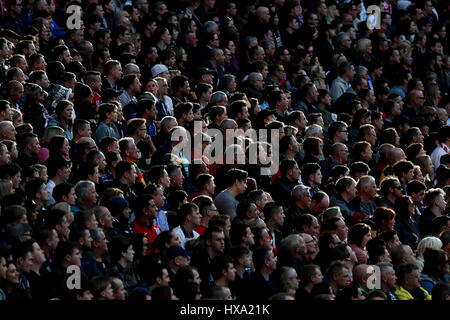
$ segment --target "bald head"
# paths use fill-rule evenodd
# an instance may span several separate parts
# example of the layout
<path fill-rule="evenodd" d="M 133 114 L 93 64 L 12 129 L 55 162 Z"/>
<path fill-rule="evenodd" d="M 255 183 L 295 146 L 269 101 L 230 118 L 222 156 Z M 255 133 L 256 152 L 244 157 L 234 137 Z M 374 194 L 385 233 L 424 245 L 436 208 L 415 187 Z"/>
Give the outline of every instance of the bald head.
<path fill-rule="evenodd" d="M 220 127 L 221 131 L 224 132 L 228 129 L 235 129 L 237 128 L 237 124 L 235 120 L 230 119 L 226 119 L 221 122 Z"/>
<path fill-rule="evenodd" d="M 3 139 L 15 141 L 17 139 L 15 138 L 16 132 L 13 123 L 10 121 L 5 120 L 0 122 L 0 140 L 5 140 Z"/>
<path fill-rule="evenodd" d="M 404 152 L 401 148 L 393 148 L 395 149 L 390 149 L 387 154 L 387 161 L 388 165 L 392 165 L 398 161 L 401 160 L 406 159 L 406 156 Z"/>
<path fill-rule="evenodd" d="M 366 286 L 366 282 L 369 276 L 368 271 L 367 273 L 368 265 L 366 264 L 360 264 L 356 266 L 355 266 L 353 270 L 353 277 L 357 284 Z"/>
<path fill-rule="evenodd" d="M 264 6 L 261 6 L 256 9 L 256 15 L 259 20 L 264 23 L 268 23 L 270 19 L 270 13 L 269 8 L 268 8 Z"/>

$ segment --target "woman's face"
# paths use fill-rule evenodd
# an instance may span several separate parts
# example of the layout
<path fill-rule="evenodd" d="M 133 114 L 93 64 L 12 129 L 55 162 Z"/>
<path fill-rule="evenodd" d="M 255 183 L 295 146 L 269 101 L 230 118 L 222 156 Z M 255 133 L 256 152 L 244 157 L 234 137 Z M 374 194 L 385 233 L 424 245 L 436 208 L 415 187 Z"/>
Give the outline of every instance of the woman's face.
<path fill-rule="evenodd" d="M 427 174 L 431 174 L 432 173 L 434 169 L 434 165 L 432 161 L 430 160 L 432 159 L 428 159 L 427 164 L 426 168 L 425 166 L 426 172 Z"/>
<path fill-rule="evenodd" d="M 276 26 L 278 26 L 279 22 L 279 18 L 277 14 L 275 14 L 273 18 L 273 24 Z"/>
<path fill-rule="evenodd" d="M 14 143 L 11 148 L 10 154 L 10 158 L 11 160 L 16 159 L 17 159 L 18 155 L 17 145 Z"/>
<path fill-rule="evenodd" d="M 174 246 L 180 246 L 181 244 L 181 242 L 177 233 L 173 232 L 171 232 L 172 236 L 171 241 L 169 244 L 169 247 Z"/>
<path fill-rule="evenodd" d="M 237 84 L 236 85 L 236 81 L 234 77 L 233 77 L 231 81 L 228 86 L 228 91 L 232 93 L 233 92 L 235 92 Z"/>
<path fill-rule="evenodd" d="M 168 93 L 168 89 L 169 91 L 168 85 L 166 81 L 165 80 L 162 86 L 162 91 L 163 95 L 167 95 Z"/>
<path fill-rule="evenodd" d="M 148 82 L 145 88 L 145 91 L 153 93 L 155 95 L 159 88 L 156 82 L 152 80 Z"/>
<path fill-rule="evenodd" d="M 233 55 L 235 52 L 236 47 L 233 41 L 230 40 L 228 44 L 228 48 Z"/>
<path fill-rule="evenodd" d="M 62 112 L 62 117 L 64 120 L 68 120 L 72 119 L 73 109 L 74 108 L 70 105 L 71 106 L 67 106 Z"/>
<path fill-rule="evenodd" d="M 371 238 L 371 233 L 369 232 L 363 236 L 361 243 L 362 248 L 365 248 L 367 243 L 372 237 Z"/>
<path fill-rule="evenodd" d="M 7 266 L 6 259 L 3 257 L 1 257 L 0 260 L 0 278 L 1 280 L 6 279 L 8 267 Z"/>
<path fill-rule="evenodd" d="M 19 273 L 15 265 L 11 263 L 8 266 L 6 274 L 6 278 L 7 282 L 11 284 L 16 285 L 19 283 Z"/>
<path fill-rule="evenodd" d="M 408 212 L 410 216 L 413 216 L 415 211 L 415 204 L 411 201 L 409 201 L 408 204 Z"/>
<path fill-rule="evenodd" d="M 182 62 L 186 62 L 187 60 L 187 55 L 185 50 L 183 49 L 182 48 L 181 55 L 181 60 Z"/>
<path fill-rule="evenodd" d="M 21 179 L 21 174 L 19 171 L 17 174 L 12 177 L 13 188 L 14 187 L 16 189 L 20 187 Z"/>
<path fill-rule="evenodd" d="M 70 147 L 69 143 L 67 139 L 64 139 L 64 142 L 62 148 L 61 146 L 61 151 L 62 155 L 69 155 Z"/>

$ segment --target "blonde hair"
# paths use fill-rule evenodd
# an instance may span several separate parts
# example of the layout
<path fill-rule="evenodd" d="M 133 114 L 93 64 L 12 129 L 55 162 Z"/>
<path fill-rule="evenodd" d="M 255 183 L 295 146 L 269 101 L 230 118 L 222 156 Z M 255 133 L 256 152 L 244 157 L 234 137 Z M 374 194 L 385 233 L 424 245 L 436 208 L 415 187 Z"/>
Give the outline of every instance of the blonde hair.
<path fill-rule="evenodd" d="M 356 48 L 355 48 L 357 52 L 361 53 L 365 53 L 368 46 L 372 44 L 371 40 L 370 40 L 366 38 L 362 38 L 357 41 Z"/>
<path fill-rule="evenodd" d="M 298 129 L 297 128 L 293 126 L 288 125 L 284 127 L 284 131 L 285 135 L 291 135 L 295 137 L 298 132 Z"/>
<path fill-rule="evenodd" d="M 13 125 L 15 122 L 16 121 L 20 119 L 22 124 L 23 121 L 22 120 L 22 115 L 21 111 L 18 110 L 14 108 L 11 108 L 12 118 Z"/>
<path fill-rule="evenodd" d="M 50 126 L 46 128 L 45 128 L 42 139 L 43 143 L 44 142 L 48 145 L 53 137 L 58 135 L 63 136 L 64 136 L 64 131 L 61 127 L 57 126 Z"/>
<path fill-rule="evenodd" d="M 123 191 L 117 188 L 109 188 L 105 190 L 99 200 L 98 206 L 105 206 L 106 202 L 111 198 L 117 196 L 122 196 L 123 198 L 124 194 Z"/>
<path fill-rule="evenodd" d="M 423 255 L 426 249 L 441 250 L 443 245 L 442 242 L 439 238 L 433 236 L 429 236 L 424 238 L 418 243 L 418 244 L 416 252 L 417 252 L 417 264 L 419 268 L 419 272 L 423 272 L 422 271 L 424 264 L 424 260 Z"/>
<path fill-rule="evenodd" d="M 60 202 L 56 204 L 52 207 L 52 208 L 61 210 L 66 212 L 67 213 L 71 212 L 70 211 L 70 205 L 68 203 L 64 202 Z"/>
<path fill-rule="evenodd" d="M 5 196 L 11 194 L 13 186 L 12 181 L 5 179 L 0 179 L 0 201 L 2 201 L 4 197 Z"/>
<path fill-rule="evenodd" d="M 165 84 L 169 85 L 167 79 L 160 77 L 155 77 L 153 80 L 157 83 L 159 88 L 158 89 L 156 93 L 157 98 L 161 100 L 164 100 L 163 87 L 164 83 Z"/>

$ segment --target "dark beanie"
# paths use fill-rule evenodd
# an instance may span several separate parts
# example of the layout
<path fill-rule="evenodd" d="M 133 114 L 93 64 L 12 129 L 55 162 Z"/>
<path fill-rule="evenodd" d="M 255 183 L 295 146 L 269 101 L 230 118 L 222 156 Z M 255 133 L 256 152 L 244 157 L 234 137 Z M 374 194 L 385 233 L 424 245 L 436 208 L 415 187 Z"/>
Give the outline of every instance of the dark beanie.
<path fill-rule="evenodd" d="M 114 217 L 117 217 L 125 208 L 129 207 L 129 204 L 127 200 L 120 196 L 116 196 L 111 198 L 107 201 L 105 206 L 106 206 Z"/>

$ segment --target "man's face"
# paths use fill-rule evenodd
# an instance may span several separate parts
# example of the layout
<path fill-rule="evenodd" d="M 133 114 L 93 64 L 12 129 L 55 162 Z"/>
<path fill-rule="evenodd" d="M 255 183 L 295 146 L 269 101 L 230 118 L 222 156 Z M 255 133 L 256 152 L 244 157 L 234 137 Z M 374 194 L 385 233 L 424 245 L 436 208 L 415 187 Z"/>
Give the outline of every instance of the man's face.
<path fill-rule="evenodd" d="M 343 268 L 343 269 L 341 272 L 334 276 L 336 278 L 334 279 L 339 289 L 340 288 L 344 288 L 348 283 L 350 279 L 350 276 L 349 271 L 347 268 Z"/>
<path fill-rule="evenodd" d="M 184 180 L 184 177 L 181 171 L 181 168 L 178 168 L 175 174 L 176 175 L 171 176 L 170 179 L 171 185 L 175 186 L 173 187 L 181 188 Z"/>
<path fill-rule="evenodd" d="M 254 240 L 254 236 L 249 227 L 247 229 L 246 227 L 246 232 L 244 238 L 243 236 L 243 241 L 246 245 L 250 247 L 254 245 L 255 244 Z"/>
<path fill-rule="evenodd" d="M 39 265 L 39 266 L 45 262 L 46 260 L 43 250 L 42 250 L 37 242 L 34 242 L 32 246 L 33 248 L 32 257 L 34 265 Z"/>
<path fill-rule="evenodd" d="M 154 200 L 156 205 L 157 205 L 159 209 L 162 209 L 163 205 L 164 207 L 164 202 L 166 198 L 161 188 L 157 188 L 156 190 L 157 190 L 155 195 L 153 197 Z"/>
<path fill-rule="evenodd" d="M 162 271 L 161 283 L 159 284 L 162 286 L 169 286 L 170 280 L 171 282 L 169 275 L 169 274 L 166 268 L 165 267 Z"/>
<path fill-rule="evenodd" d="M 316 253 L 317 249 L 315 242 L 311 235 L 307 234 L 303 234 L 302 237 L 306 246 L 306 250 L 307 254 L 311 255 Z"/>
<path fill-rule="evenodd" d="M 211 249 L 215 252 L 220 253 L 218 252 L 223 252 L 225 247 L 225 236 L 223 232 L 213 232 L 212 235 L 211 240 L 209 241 Z"/>
<path fill-rule="evenodd" d="M 122 280 L 118 279 L 119 278 L 114 278 L 113 280 L 115 283 L 117 287 L 116 292 L 114 295 L 114 300 L 125 300 L 126 296 L 126 291 L 123 284 Z"/>
<path fill-rule="evenodd" d="M 405 278 L 405 285 L 407 288 L 408 289 L 416 289 L 420 287 L 420 281 L 419 270 L 413 270 L 411 274 L 407 275 Z"/>
<path fill-rule="evenodd" d="M 18 264 L 18 269 L 22 272 L 28 273 L 31 269 L 33 266 L 33 255 L 31 251 L 29 253 L 28 251 L 24 258 L 20 258 L 20 262 Z"/>
<path fill-rule="evenodd" d="M 155 203 L 153 199 L 152 198 L 149 202 L 148 212 L 149 216 L 150 219 L 152 220 L 156 218 L 158 210 L 158 208 Z"/>
<path fill-rule="evenodd" d="M 318 237 L 320 233 L 320 225 L 317 219 L 317 218 L 314 217 L 313 221 L 312 221 L 311 225 L 306 231 L 306 233 L 312 236 L 314 236 Z M 323 200 L 327 200 L 327 198 L 323 199 Z M 322 203 L 324 201 L 320 202 Z M 327 202 L 329 202 L 328 200 Z"/>
<path fill-rule="evenodd" d="M 300 236 L 298 236 L 298 246 L 297 244 L 296 252 L 297 258 L 300 258 L 300 256 L 305 255 L 307 252 L 307 248 L 304 239 Z"/>
<path fill-rule="evenodd" d="M 282 207 L 279 207 L 277 212 L 272 217 L 276 225 L 276 226 L 281 227 L 284 223 L 284 221 L 285 215 Z"/>
<path fill-rule="evenodd" d="M 95 189 L 95 187 L 91 186 L 89 190 L 88 196 L 87 199 L 88 200 L 87 202 L 91 205 L 95 204 L 98 198 L 98 195 Z"/>
<path fill-rule="evenodd" d="M 276 269 L 277 259 L 278 258 L 274 256 L 273 251 L 270 251 L 269 256 L 269 257 L 266 262 L 268 267 L 271 271 L 275 271 Z"/>
<path fill-rule="evenodd" d="M 39 197 L 40 201 L 45 202 L 49 201 L 49 192 L 46 187 L 43 183 L 39 191 Z"/>
<path fill-rule="evenodd" d="M 190 214 L 190 220 L 192 224 L 195 227 L 199 226 L 201 223 L 201 216 L 200 212 L 196 209 Z"/>
<path fill-rule="evenodd" d="M 228 282 L 232 282 L 235 281 L 236 273 L 236 269 L 233 264 L 234 263 L 229 263 L 227 268 L 226 271 L 226 279 Z"/>

